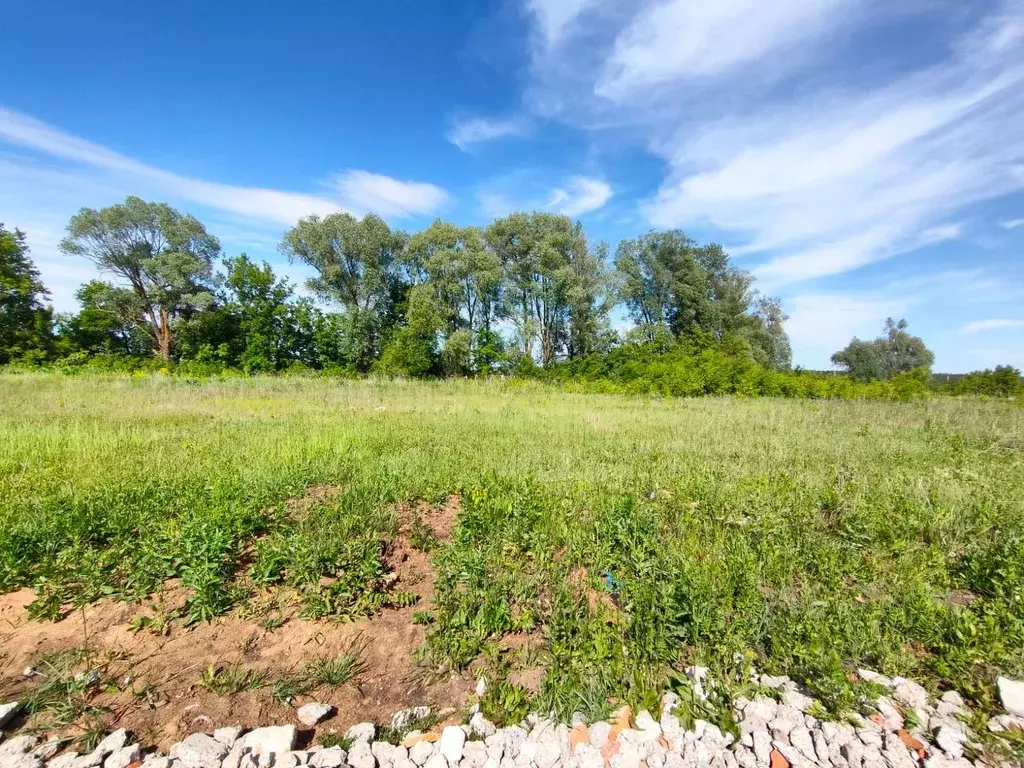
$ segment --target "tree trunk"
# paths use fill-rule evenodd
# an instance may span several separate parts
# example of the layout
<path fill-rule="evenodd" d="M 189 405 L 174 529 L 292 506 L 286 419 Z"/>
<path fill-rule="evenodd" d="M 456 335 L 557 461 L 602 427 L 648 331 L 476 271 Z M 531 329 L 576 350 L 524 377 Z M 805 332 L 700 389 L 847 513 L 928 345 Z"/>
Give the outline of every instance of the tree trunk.
<path fill-rule="evenodd" d="M 169 324 L 169 315 L 166 309 L 160 308 L 159 324 L 157 329 L 158 355 L 165 360 L 170 360 L 171 332 Z"/>

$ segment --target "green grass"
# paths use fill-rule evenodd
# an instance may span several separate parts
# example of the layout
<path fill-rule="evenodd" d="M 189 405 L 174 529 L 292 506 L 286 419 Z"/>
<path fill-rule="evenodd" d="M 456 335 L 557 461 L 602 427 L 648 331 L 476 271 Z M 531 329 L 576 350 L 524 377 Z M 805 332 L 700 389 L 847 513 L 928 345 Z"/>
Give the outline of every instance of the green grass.
<path fill-rule="evenodd" d="M 854 705 L 856 691 L 847 674 L 860 664 L 922 680 L 935 689 L 954 687 L 989 708 L 995 674 L 1024 675 L 1024 410 L 1007 403 L 938 399 L 915 403 L 714 398 L 670 400 L 575 394 L 524 382 L 406 382 L 275 379 L 190 380 L 167 377 L 75 377 L 4 374 L 0 376 L 0 591 L 28 585 L 39 590 L 33 613 L 44 620 L 105 595 L 138 600 L 176 576 L 191 594 L 181 621 L 200 622 L 248 601 L 252 586 L 293 589 L 306 618 L 358 618 L 413 599 L 389 584 L 386 558 L 398 528 L 395 503 L 460 494 L 463 511 L 451 541 L 429 542 L 438 574 L 426 653 L 438 664 L 458 668 L 497 656 L 498 638 L 513 632 L 532 632 L 543 645 L 544 680 L 532 707 L 599 714 L 613 698 L 644 704 L 689 662 L 710 664 L 720 676 L 735 675 L 733 654 L 750 652 L 759 668 L 803 680 L 835 711 Z M 337 486 L 337 493 L 297 512 L 283 502 L 318 484 Z M 521 693 L 513 682 L 495 689 L 493 709 L 522 710 Z M 489 664 L 514 675 L 515 658 Z"/>

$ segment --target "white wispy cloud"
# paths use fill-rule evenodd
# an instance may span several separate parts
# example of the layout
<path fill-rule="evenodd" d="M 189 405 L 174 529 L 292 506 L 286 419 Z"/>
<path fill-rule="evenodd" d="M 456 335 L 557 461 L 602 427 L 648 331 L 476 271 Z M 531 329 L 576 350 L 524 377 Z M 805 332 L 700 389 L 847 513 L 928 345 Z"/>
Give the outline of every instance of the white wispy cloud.
<path fill-rule="evenodd" d="M 613 195 L 613 190 L 610 184 L 600 179 L 579 176 L 575 176 L 568 179 L 563 187 L 559 187 L 552 192 L 547 207 L 555 210 L 567 216 L 576 217 L 602 208 Z"/>
<path fill-rule="evenodd" d="M 616 36 L 613 48 L 596 86 L 597 95 L 616 100 L 625 100 L 638 89 L 686 78 L 718 75 L 755 61 L 778 49 L 790 49 L 815 37 L 817 32 L 841 24 L 844 6 L 853 5 L 852 0 L 780 0 L 770 3 L 747 0 L 719 0 L 715 2 L 695 2 L 691 0 L 669 0 L 645 5 L 628 26 Z"/>
<path fill-rule="evenodd" d="M 758 274 L 779 285 L 844 273 L 960 234 L 959 224 L 948 223 L 962 208 L 1024 188 L 1024 126 L 1018 117 L 1024 110 L 1024 3 L 995 0 L 964 9 L 956 25 L 944 23 L 942 7 L 845 0 L 763 2 L 746 0 L 700 3 L 693 0 L 640 0 L 630 3 L 595 0 L 595 5 L 572 18 L 573 35 L 562 35 L 553 46 L 532 52 L 531 106 L 545 115 L 587 129 L 626 129 L 666 162 L 667 173 L 657 193 L 640 210 L 654 227 L 712 227 L 736 244 Z M 865 42 L 876 26 L 888 34 L 918 20 L 929 32 L 930 58 L 913 58 L 918 50 L 886 43 L 872 47 L 871 70 L 865 68 L 863 55 L 850 56 L 849 39 Z M 528 1 L 540 29 L 549 24 Z"/>
<path fill-rule="evenodd" d="M 1006 220 L 1000 223 L 1000 226 L 1005 229 L 1010 230 L 1015 229 L 1019 227 L 1024 226 L 1024 218 L 1018 218 L 1014 219 Z"/>
<path fill-rule="evenodd" d="M 535 15 L 544 44 L 549 46 L 558 43 L 569 25 L 589 6 L 596 4 L 597 0 L 526 0 L 526 5 L 530 12 Z"/>
<path fill-rule="evenodd" d="M 375 210 L 386 216 L 407 216 L 433 212 L 448 198 L 444 190 L 431 184 L 394 179 L 365 171 L 349 171 L 334 178 L 331 185 L 339 195 L 334 197 L 266 188 L 230 185 L 177 174 L 136 160 L 103 146 L 72 135 L 26 115 L 0 109 L 0 143 L 23 147 L 51 157 L 104 170 L 122 179 L 142 182 L 164 195 L 261 221 L 290 224 L 310 214 L 325 215 L 344 209 Z"/>
<path fill-rule="evenodd" d="M 989 331 L 1013 328 L 1024 327 L 1024 320 L 1020 319 L 989 319 L 987 320 L 971 321 L 964 325 L 960 332 L 966 335 L 971 335 Z"/>
<path fill-rule="evenodd" d="M 385 217 L 408 217 L 436 213 L 449 199 L 449 195 L 442 187 L 427 183 L 400 180 L 366 171 L 354 170 L 338 174 L 329 183 L 338 193 L 346 208 L 358 212 L 375 212 Z"/>
<path fill-rule="evenodd" d="M 491 218 L 500 217 L 516 211 L 531 211 L 540 210 L 556 212 L 571 217 L 577 217 L 602 209 L 614 195 L 613 187 L 601 178 L 579 175 L 564 177 L 555 187 L 551 186 L 551 173 L 540 169 L 522 169 L 490 180 L 477 191 L 477 199 L 482 215 Z"/>
<path fill-rule="evenodd" d="M 522 118 L 515 117 L 501 118 L 474 117 L 470 118 L 455 118 L 447 134 L 447 140 L 463 151 L 468 152 L 480 144 L 506 137 L 524 136 L 529 132 L 530 128 L 528 121 Z"/>

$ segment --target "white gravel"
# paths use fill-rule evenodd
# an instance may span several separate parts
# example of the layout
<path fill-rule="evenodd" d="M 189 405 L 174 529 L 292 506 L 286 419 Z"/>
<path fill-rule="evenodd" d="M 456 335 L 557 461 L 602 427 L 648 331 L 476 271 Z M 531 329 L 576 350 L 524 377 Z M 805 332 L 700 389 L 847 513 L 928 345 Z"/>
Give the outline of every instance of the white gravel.
<path fill-rule="evenodd" d="M 947 691 L 936 701 L 916 682 L 860 669 L 860 677 L 890 689 L 888 694 L 864 705 L 863 712 L 838 722 L 820 721 L 814 716 L 824 710 L 789 678 L 762 676 L 757 680 L 761 693 L 733 700 L 733 716 L 739 732 L 735 734 L 703 720 L 680 719 L 686 708 L 677 692 L 665 693 L 657 717 L 646 711 L 636 712 L 627 728 L 601 721 L 587 725 L 577 713 L 574 727 L 532 714 L 519 726 L 496 728 L 475 707 L 467 725 L 448 725 L 438 734 L 409 733 L 400 746 L 376 740 L 376 725 L 366 722 L 353 726 L 345 733 L 351 748 L 314 746 L 296 751 L 297 731 L 293 724 L 245 730 L 240 726 L 218 728 L 210 735 L 195 732 L 173 746 L 167 755 L 144 753 L 123 729 L 109 734 L 88 756 L 71 752 L 55 755 L 58 745 L 31 734 L 11 734 L 0 743 L 0 768 L 173 768 L 515 768 L 769 768 L 773 766 L 847 768 L 978 768 L 999 763 L 968 728 L 969 708 L 956 691 Z M 998 688 L 1007 712 L 991 718 L 987 728 L 995 733 L 1024 729 L 1024 683 L 1000 678 Z M 700 701 L 717 689 L 706 667 L 689 668 L 692 700 Z M 329 704 L 313 703 L 298 709 L 297 719 L 313 727 L 334 710 Z M 397 730 L 429 714 L 429 709 L 422 707 L 397 713 L 391 721 Z M 0 705 L 0 716 L 18 711 L 17 701 Z"/>

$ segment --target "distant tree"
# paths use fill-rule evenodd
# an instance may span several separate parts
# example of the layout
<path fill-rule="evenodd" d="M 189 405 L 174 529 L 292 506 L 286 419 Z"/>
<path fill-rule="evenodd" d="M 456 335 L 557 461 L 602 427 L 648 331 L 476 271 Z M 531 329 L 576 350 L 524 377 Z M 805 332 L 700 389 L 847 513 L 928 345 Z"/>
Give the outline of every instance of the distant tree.
<path fill-rule="evenodd" d="M 133 294 L 97 279 L 81 285 L 75 295 L 80 307 L 79 312 L 58 316 L 58 335 L 74 349 L 92 353 L 143 355 L 151 350 L 151 341 L 140 327 Z"/>
<path fill-rule="evenodd" d="M 0 222 L 0 363 L 6 363 L 32 352 L 46 355 L 53 347 L 53 311 L 43 303 L 49 295 L 30 257 L 24 233 L 19 230 L 7 231 Z"/>
<path fill-rule="evenodd" d="M 407 280 L 403 279 L 404 253 L 407 236 L 402 232 L 391 230 L 383 219 L 373 213 L 358 219 L 347 213 L 336 213 L 324 217 L 312 216 L 301 220 L 284 235 L 278 249 L 290 259 L 296 259 L 314 268 L 318 275 L 308 281 L 309 288 L 321 296 L 344 307 L 344 335 L 348 343 L 348 356 L 358 370 L 368 370 L 379 354 L 383 340 L 399 321 L 408 287 Z"/>
<path fill-rule="evenodd" d="M 505 278 L 505 316 L 512 320 L 522 356 L 532 361 L 537 341 L 541 365 L 550 366 L 560 354 L 575 355 L 592 346 L 592 339 L 601 327 L 601 317 L 606 314 L 604 274 L 600 260 L 590 253 L 581 227 L 567 217 L 550 213 L 513 213 L 492 223 L 485 231 L 485 238 L 501 263 Z"/>
<path fill-rule="evenodd" d="M 290 301 L 294 294 L 287 280 L 278 280 L 269 264 L 256 265 L 244 253 L 237 257 L 224 259 L 226 274 L 224 281 L 231 295 L 231 310 L 238 318 L 243 345 L 240 363 L 245 371 L 273 371 L 285 367 L 295 354 L 297 330 Z"/>
<path fill-rule="evenodd" d="M 728 337 L 758 363 L 776 369 L 789 368 L 791 360 L 790 344 L 783 325 L 786 318 L 778 299 L 763 296 L 753 286 L 753 278 L 748 272 L 730 266 L 728 255 L 719 244 L 700 245 L 679 230 L 649 232 L 636 239 L 622 241 L 616 251 L 615 262 L 620 297 L 643 335 L 651 342 L 660 336 L 659 329 L 667 329 L 680 341 L 696 341 L 708 338 L 721 341 Z"/>
<path fill-rule="evenodd" d="M 994 397 L 1013 397 L 1024 393 L 1024 380 L 1019 369 L 1012 366 L 1006 365 L 980 371 L 973 371 L 959 378 L 952 388 L 953 393 L 959 395 L 984 395 Z"/>
<path fill-rule="evenodd" d="M 854 337 L 848 346 L 832 355 L 832 363 L 844 369 L 852 378 L 864 381 L 880 379 L 888 380 L 901 373 L 905 373 L 918 368 L 929 370 L 934 362 L 934 355 L 926 346 L 921 338 L 907 332 L 908 324 L 904 318 L 897 322 L 888 317 L 883 330 L 883 335 L 871 341 L 864 341 Z"/>
<path fill-rule="evenodd" d="M 151 338 L 154 351 L 163 358 L 170 359 L 175 323 L 195 309 L 210 305 L 213 299 L 209 284 L 213 260 L 220 251 L 219 243 L 196 218 L 180 213 L 164 203 L 149 203 L 137 197 L 127 197 L 125 202 L 98 210 L 83 208 L 69 222 L 66 237 L 59 246 L 65 254 L 86 257 L 102 270 L 113 274 L 128 286 L 113 286 L 123 292 L 116 300 L 119 306 L 130 309 Z"/>

